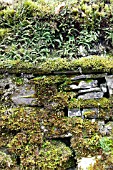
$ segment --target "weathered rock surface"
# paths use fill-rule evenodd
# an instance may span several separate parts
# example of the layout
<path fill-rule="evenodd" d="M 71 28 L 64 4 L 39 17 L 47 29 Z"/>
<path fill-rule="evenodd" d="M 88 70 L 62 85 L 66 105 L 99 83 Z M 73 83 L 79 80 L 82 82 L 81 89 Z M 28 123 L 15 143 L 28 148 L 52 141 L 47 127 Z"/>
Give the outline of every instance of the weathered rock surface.
<path fill-rule="evenodd" d="M 14 92 L 11 96 L 11 98 L 12 102 L 16 105 L 30 105 L 28 106 L 32 105 L 30 106 L 35 106 L 37 102 L 35 95 L 36 94 L 35 89 L 35 85 L 25 84 L 24 85 L 16 88 Z"/>
<path fill-rule="evenodd" d="M 92 99 L 98 99 L 103 97 L 104 93 L 102 92 L 92 92 L 90 93 L 86 93 L 82 95 L 80 95 L 79 94 L 78 99 L 85 99 L 83 100 Z"/>
<path fill-rule="evenodd" d="M 0 138 L 1 148 L 8 147 L 12 149 L 11 152 L 18 154 L 24 154 L 23 148 L 29 147 L 26 142 L 30 143 L 31 150 L 33 149 L 32 146 L 39 145 L 39 149 L 44 140 L 59 140 L 64 139 L 64 143 L 68 139 L 68 144 L 72 147 L 75 152 L 78 162 L 78 169 L 83 168 L 87 168 L 94 165 L 96 160 L 95 155 L 99 155 L 103 149 L 99 144 L 99 140 L 102 139 L 104 142 L 104 137 L 111 137 L 113 134 L 113 111 L 112 92 L 113 76 L 105 74 L 99 75 L 94 74 L 80 75 L 75 76 L 75 72 L 69 72 L 64 76 L 58 75 L 54 77 L 54 75 L 48 75 L 40 77 L 36 77 L 32 74 L 27 74 L 19 73 L 18 75 L 14 74 L 10 75 L 8 74 L 1 75 L 0 84 L 0 115 L 1 117 L 0 122 L 1 134 Z M 80 160 L 81 154 L 85 157 Z M 25 162 L 27 162 L 26 158 L 24 156 Z M 70 164 L 70 168 L 74 165 Z M 24 161 L 22 157 L 21 162 Z M 90 158 L 86 157 L 90 155 Z M 86 164 L 87 161 L 90 164 Z M 99 153 L 94 153 L 97 151 Z M 74 74 L 74 77 L 71 75 Z"/>
<path fill-rule="evenodd" d="M 110 75 L 105 77 L 106 79 L 107 84 L 109 91 L 109 95 L 112 96 L 113 94 L 113 75 Z"/>

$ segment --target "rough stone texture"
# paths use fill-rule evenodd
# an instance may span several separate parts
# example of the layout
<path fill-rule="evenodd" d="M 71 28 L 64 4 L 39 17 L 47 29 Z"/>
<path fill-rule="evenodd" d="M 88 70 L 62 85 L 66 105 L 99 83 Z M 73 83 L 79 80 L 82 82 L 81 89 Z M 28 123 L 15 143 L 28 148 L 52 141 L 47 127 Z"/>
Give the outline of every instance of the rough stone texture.
<path fill-rule="evenodd" d="M 96 78 L 95 79 L 99 78 L 103 78 L 108 74 L 106 73 L 104 74 L 84 74 L 77 76 L 71 78 L 71 80 L 75 81 L 76 80 L 90 79 Z"/>
<path fill-rule="evenodd" d="M 113 96 L 113 75 L 108 76 L 104 77 L 106 78 L 107 85 L 109 90 L 109 95 L 112 96 Z"/>
<path fill-rule="evenodd" d="M 82 113 L 80 110 L 81 109 L 72 109 L 68 110 L 68 117 L 72 117 L 76 116 L 77 117 L 81 117 Z"/>
<path fill-rule="evenodd" d="M 113 134 L 113 124 L 112 120 L 113 114 L 113 103 L 111 102 L 112 98 L 108 99 L 112 94 L 113 86 L 112 88 L 113 80 L 113 76 L 104 74 L 100 75 L 101 74 L 95 75 L 91 74 L 76 76 L 72 77 L 72 72 L 68 72 L 69 75 L 66 74 L 63 78 L 60 74 L 54 78 L 54 75 L 45 76 L 41 77 L 37 77 L 32 74 L 8 74 L 1 75 L 0 80 L 0 105 L 1 111 L 0 111 L 2 119 L 1 124 L 6 120 L 6 124 L 2 127 L 6 127 L 9 131 L 14 127 L 14 134 L 6 134 L 2 132 L 0 142 L 1 144 L 0 151 L 6 152 L 3 150 L 1 150 L 8 142 L 9 138 L 13 139 L 18 134 L 18 130 L 15 136 L 15 130 L 17 127 L 23 132 L 27 131 L 28 135 L 30 130 L 35 128 L 36 132 L 31 135 L 30 140 L 33 136 L 33 143 L 35 136 L 39 135 L 41 141 L 42 138 L 51 140 L 54 139 L 56 140 L 60 138 L 67 140 L 72 139 L 77 137 L 78 147 L 75 148 L 75 153 L 78 157 L 77 158 L 81 157 L 77 155 L 77 148 L 79 151 L 83 144 L 84 140 L 87 144 L 87 140 L 94 142 L 92 138 L 93 133 L 95 133 L 95 123 L 98 126 L 97 131 L 101 137 L 111 137 Z M 93 157 L 83 159 L 85 160 L 94 161 Z M 78 161 L 78 168 L 82 166 Z M 88 125 L 93 126 L 93 131 L 91 131 L 91 127 Z M 25 123 L 26 129 L 22 128 Z M 89 132 L 90 137 L 87 136 Z M 72 146 L 72 141 L 70 141 L 70 142 Z M 84 122 L 86 123 L 84 127 Z M 77 123 L 78 127 L 76 128 Z M 5 141 L 5 144 L 2 142 Z M 73 143 L 76 144 L 76 141 Z M 92 145 L 95 146 L 95 143 Z M 84 154 L 84 152 L 80 154 Z"/>
<path fill-rule="evenodd" d="M 82 95 L 80 95 L 79 94 L 78 99 L 85 99 L 83 100 L 92 99 L 98 99 L 103 97 L 104 93 L 102 92 L 92 92 L 90 93 L 86 93 Z"/>
<path fill-rule="evenodd" d="M 19 105 L 28 105 L 35 106 L 37 101 L 35 97 L 36 92 L 35 91 L 35 86 L 30 84 L 24 84 L 23 86 L 17 87 L 15 91 L 12 95 L 11 98 L 12 102 L 14 102 L 14 104 Z"/>
<path fill-rule="evenodd" d="M 105 83 L 101 84 L 100 85 L 100 89 L 101 89 L 103 93 L 107 93 L 107 84 Z"/>
<path fill-rule="evenodd" d="M 80 80 L 80 84 L 79 82 L 78 86 L 73 84 L 69 86 L 71 87 L 70 88 L 78 90 L 76 89 L 87 89 L 97 87 L 97 85 L 98 81 L 96 80 L 92 80 L 91 82 L 87 82 L 82 80 L 81 82 Z"/>
<path fill-rule="evenodd" d="M 106 125 L 104 121 L 99 121 L 98 124 L 100 133 L 104 136 L 107 136 L 105 135 L 110 136 L 111 135 L 112 137 L 113 133 L 113 122 L 109 121 Z"/>

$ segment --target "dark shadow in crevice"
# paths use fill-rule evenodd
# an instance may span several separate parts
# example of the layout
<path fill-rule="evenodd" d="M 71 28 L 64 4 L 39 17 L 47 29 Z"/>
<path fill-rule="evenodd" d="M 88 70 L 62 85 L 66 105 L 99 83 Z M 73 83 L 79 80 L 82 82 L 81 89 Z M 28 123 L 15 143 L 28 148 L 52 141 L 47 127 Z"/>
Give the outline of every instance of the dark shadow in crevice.
<path fill-rule="evenodd" d="M 6 86 L 5 84 L 5 89 L 9 89 L 10 87 L 10 85 L 8 83 Z"/>

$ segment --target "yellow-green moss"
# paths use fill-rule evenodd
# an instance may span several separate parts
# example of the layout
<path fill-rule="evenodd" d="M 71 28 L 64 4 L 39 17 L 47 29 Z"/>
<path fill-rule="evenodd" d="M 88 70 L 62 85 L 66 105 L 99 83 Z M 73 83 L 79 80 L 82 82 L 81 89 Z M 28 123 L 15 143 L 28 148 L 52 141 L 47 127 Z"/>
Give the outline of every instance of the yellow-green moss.
<path fill-rule="evenodd" d="M 82 73 L 105 73 L 103 72 L 112 73 L 113 71 L 113 59 L 112 57 L 108 58 L 97 56 L 92 56 L 94 57 L 87 58 L 83 58 L 70 61 L 66 59 L 59 59 L 53 60 L 51 59 L 43 63 L 34 64 L 29 62 L 22 62 L 19 60 L 11 60 L 3 61 L 3 59 L 0 63 L 0 69 L 7 70 L 10 74 L 10 72 L 19 73 L 17 72 L 29 73 L 31 72 L 36 74 L 36 73 L 41 75 L 48 74 L 56 73 L 56 71 L 60 71 L 63 75 L 64 73 L 65 75 L 66 71 L 77 71 L 72 73 L 75 74 L 79 74 L 80 72 L 78 68 L 81 68 Z"/>

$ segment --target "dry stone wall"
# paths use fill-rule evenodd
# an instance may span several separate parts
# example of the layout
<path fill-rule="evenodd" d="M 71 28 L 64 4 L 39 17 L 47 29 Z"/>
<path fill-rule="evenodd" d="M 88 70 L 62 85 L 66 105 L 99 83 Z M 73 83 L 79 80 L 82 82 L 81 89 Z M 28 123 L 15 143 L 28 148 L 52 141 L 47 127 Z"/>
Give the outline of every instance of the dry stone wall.
<path fill-rule="evenodd" d="M 111 140 L 113 136 L 113 75 L 106 73 L 94 73 L 89 74 L 69 72 L 57 72 L 53 74 L 45 75 L 38 75 L 31 73 L 11 73 L 5 73 L 0 75 L 0 100 L 1 124 L 0 128 L 1 132 L 1 142 L 0 151 L 4 151 L 4 154 L 8 152 L 8 157 L 10 154 L 11 158 L 12 158 L 16 152 L 15 165 L 13 164 L 11 160 L 10 167 L 20 165 L 24 168 L 26 166 L 30 166 L 34 167 L 34 165 L 24 164 L 26 160 L 24 153 L 23 147 L 28 147 L 27 143 L 24 140 L 24 136 L 33 149 L 36 153 L 36 148 L 40 149 L 41 146 L 45 140 L 50 141 L 55 140 L 60 142 L 61 141 L 70 147 L 72 151 L 76 156 L 76 158 L 73 163 L 73 161 L 69 161 L 71 156 L 70 155 L 66 158 L 68 166 L 63 166 L 64 169 L 69 168 L 76 165 L 76 160 L 78 160 L 82 157 L 92 156 L 96 156 L 100 155 L 103 150 L 104 155 L 105 154 L 102 147 L 100 140 L 105 138 Z M 39 157 L 35 160 L 38 162 L 37 165 L 39 165 Z M 18 141 L 20 143 L 17 145 Z M 68 142 L 66 143 L 66 139 Z"/>

